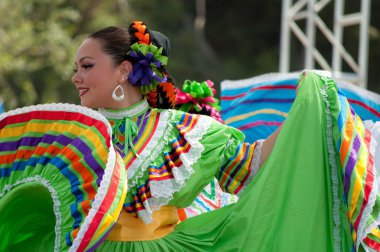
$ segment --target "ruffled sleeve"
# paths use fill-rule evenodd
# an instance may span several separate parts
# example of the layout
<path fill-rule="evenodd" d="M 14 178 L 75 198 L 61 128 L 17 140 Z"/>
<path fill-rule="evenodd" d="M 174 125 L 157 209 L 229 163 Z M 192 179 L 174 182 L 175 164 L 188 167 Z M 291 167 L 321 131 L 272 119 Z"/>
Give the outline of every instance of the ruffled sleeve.
<path fill-rule="evenodd" d="M 240 131 L 232 127 L 220 123 L 206 116 L 192 115 L 199 118 L 198 120 L 202 121 L 200 125 L 207 126 L 203 130 L 198 144 L 202 146 L 203 150 L 197 161 L 192 165 L 195 172 L 188 180 L 186 184 L 176 196 L 176 205 L 185 206 L 191 203 L 200 191 L 216 176 L 223 191 L 234 194 L 238 194 L 244 191 L 244 189 L 252 180 L 259 168 L 261 148 L 263 140 L 259 140 L 251 144 L 244 142 L 244 134 Z M 191 141 L 188 132 L 180 130 L 180 134 Z M 184 114 L 180 117 L 185 117 L 190 114 Z M 183 118 L 178 120 L 179 122 L 183 121 Z"/>
<path fill-rule="evenodd" d="M 155 122 L 149 123 L 155 127 L 149 134 L 149 141 L 143 144 L 147 147 L 139 151 L 139 158 L 133 158 L 127 165 L 129 179 L 128 184 L 128 194 L 124 206 L 126 212 L 135 213 L 146 223 L 152 222 L 151 216 L 153 211 L 165 205 L 171 205 L 182 208 L 191 204 L 203 188 L 216 176 L 222 188 L 227 192 L 236 194 L 242 191 L 246 185 L 250 182 L 258 169 L 260 141 L 252 144 L 244 143 L 244 135 L 238 130 L 222 124 L 207 116 L 196 115 L 174 110 L 155 110 L 150 113 L 150 117 L 156 117 Z"/>

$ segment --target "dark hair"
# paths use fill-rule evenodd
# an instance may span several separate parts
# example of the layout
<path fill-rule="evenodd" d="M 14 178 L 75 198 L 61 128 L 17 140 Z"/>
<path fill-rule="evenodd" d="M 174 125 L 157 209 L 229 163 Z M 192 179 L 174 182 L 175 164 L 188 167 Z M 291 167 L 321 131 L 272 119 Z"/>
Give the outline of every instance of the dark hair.
<path fill-rule="evenodd" d="M 133 65 L 135 60 L 130 56 L 128 54 L 131 45 L 135 43 L 143 43 L 148 44 L 152 43 L 158 47 L 163 47 L 163 56 L 168 56 L 170 47 L 170 40 L 163 34 L 157 31 L 150 31 L 144 22 L 135 21 L 127 29 L 120 27 L 112 26 L 101 29 L 89 35 L 88 38 L 97 39 L 100 43 L 103 51 L 111 56 L 112 59 L 115 66 L 120 64 L 125 60 L 129 60 Z M 176 91 L 174 83 L 168 72 L 163 65 L 158 70 L 163 73 L 163 75 L 167 77 L 167 81 L 160 83 L 152 90 L 146 94 L 149 103 L 152 107 L 163 108 L 173 108 L 175 104 Z"/>
<path fill-rule="evenodd" d="M 120 27 L 111 26 L 102 29 L 93 33 L 88 36 L 88 38 L 92 38 L 98 40 L 101 45 L 103 50 L 112 57 L 114 64 L 117 65 L 121 64 L 125 60 L 129 60 L 127 53 L 130 49 L 130 43 L 131 37 L 128 30 Z"/>
<path fill-rule="evenodd" d="M 135 35 L 136 29 L 132 26 L 133 24 L 127 29 L 120 27 L 112 26 L 104 28 L 93 33 L 87 37 L 90 38 L 97 39 L 101 44 L 103 50 L 111 56 L 115 65 L 121 64 L 125 60 L 133 60 L 126 54 L 130 49 L 131 44 L 136 43 L 139 39 Z M 144 33 L 149 33 L 150 37 L 149 40 L 154 44 L 159 47 L 163 47 L 163 55 L 168 56 L 170 48 L 170 40 L 166 36 L 161 33 L 157 31 L 149 31 L 147 27 Z"/>

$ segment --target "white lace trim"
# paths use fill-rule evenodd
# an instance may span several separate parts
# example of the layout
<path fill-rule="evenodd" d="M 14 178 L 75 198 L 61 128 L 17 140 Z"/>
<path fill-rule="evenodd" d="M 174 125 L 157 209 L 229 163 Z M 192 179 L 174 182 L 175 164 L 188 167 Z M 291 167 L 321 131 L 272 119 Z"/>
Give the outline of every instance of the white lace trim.
<path fill-rule="evenodd" d="M 72 245 L 68 251 L 76 251 L 80 245 L 82 241 L 84 236 L 93 220 L 101 205 L 101 204 L 105 198 L 109 186 L 110 186 L 115 167 L 116 159 L 116 154 L 113 145 L 111 144 L 106 166 L 103 177 L 95 197 L 92 204 L 91 208 L 83 223 L 80 228 L 76 238 L 74 240 Z"/>
<path fill-rule="evenodd" d="M 222 91 L 227 90 L 237 89 L 241 88 L 250 87 L 256 86 L 260 84 L 266 84 L 266 83 L 280 80 L 289 79 L 298 79 L 301 72 L 295 72 L 291 73 L 269 73 L 245 79 L 237 80 L 223 80 L 221 83 L 221 89 Z"/>
<path fill-rule="evenodd" d="M 223 80 L 221 83 L 221 89 L 222 91 L 226 90 L 230 90 L 244 88 L 264 85 L 268 85 L 268 83 L 289 79 L 290 80 L 299 80 L 300 74 L 306 71 L 309 72 L 313 72 L 319 75 L 330 77 L 333 75 L 328 71 L 313 69 L 306 69 L 304 70 L 295 72 L 287 73 L 277 73 L 279 72 L 268 73 L 260 75 L 245 79 L 235 80 Z"/>
<path fill-rule="evenodd" d="M 331 167 L 332 188 L 333 194 L 333 218 L 335 225 L 333 229 L 334 245 L 334 251 L 340 251 L 341 247 L 340 246 L 340 225 L 341 225 L 339 212 L 340 202 L 338 192 L 338 169 L 335 158 L 336 154 L 333 141 L 332 118 L 331 114 L 330 105 L 326 91 L 328 88 L 328 81 L 329 79 L 324 76 L 320 75 L 320 78 L 323 80 L 324 84 L 320 91 L 323 99 L 326 105 L 326 130 L 328 153 L 329 159 L 329 163 Z"/>
<path fill-rule="evenodd" d="M 373 170 L 374 176 L 373 187 L 368 200 L 368 203 L 364 210 L 363 209 L 362 217 L 359 223 L 357 235 L 356 248 L 358 252 L 358 250 L 360 242 L 363 246 L 367 246 L 366 245 L 363 241 L 366 236 L 371 232 L 373 228 L 380 224 L 380 213 L 375 217 L 375 221 L 374 221 L 367 227 L 365 227 L 370 216 L 372 212 L 374 206 L 376 202 L 377 196 L 379 191 L 378 186 L 379 180 L 378 182 L 378 177 L 376 167 L 374 162 Z M 375 148 L 377 144 L 374 138 L 371 136 L 370 146 L 369 151 L 369 155 L 374 154 L 375 152 Z"/>
<path fill-rule="evenodd" d="M 179 155 L 183 165 L 172 170 L 174 177 L 173 179 L 161 181 L 150 181 L 151 198 L 143 202 L 144 210 L 138 211 L 138 216 L 146 223 L 152 222 L 152 212 L 159 209 L 161 206 L 165 205 L 173 198 L 173 194 L 181 189 L 185 185 L 185 181 L 194 173 L 192 166 L 199 158 L 204 150 L 204 148 L 199 141 L 207 131 L 211 124 L 211 120 L 201 116 L 193 130 L 185 135 L 184 136 L 192 148 L 188 153 Z M 171 123 L 176 115 L 170 110 L 161 113 L 158 128 L 151 140 L 140 156 L 140 159 L 136 159 L 128 170 L 128 177 L 133 178 L 129 181 L 128 190 L 138 185 L 138 181 L 143 177 L 150 163 L 154 161 L 162 152 L 164 146 L 168 144 L 170 140 L 169 138 L 173 128 Z"/>
<path fill-rule="evenodd" d="M 118 119 L 122 119 L 126 117 L 134 117 L 138 115 L 149 108 L 149 105 L 145 97 L 141 102 L 137 103 L 136 106 L 132 106 L 124 110 L 121 110 L 113 111 L 109 109 L 101 108 L 98 109 L 98 113 L 99 112 L 103 115 L 108 118 Z"/>
<path fill-rule="evenodd" d="M 261 152 L 264 139 L 260 139 L 256 141 L 256 146 L 254 151 L 253 158 L 251 162 L 251 171 L 248 178 L 245 183 L 241 189 L 238 194 L 239 195 L 244 192 L 246 188 L 251 182 L 256 175 L 260 167 L 259 166 L 261 159 Z"/>
<path fill-rule="evenodd" d="M 375 217 L 375 221 L 372 222 L 369 226 L 365 228 L 365 226 L 372 212 L 374 206 L 376 202 L 378 191 L 377 185 L 378 181 L 377 177 L 375 175 L 374 180 L 374 184 L 373 189 L 370 194 L 366 208 L 363 210 L 362 217 L 359 223 L 358 230 L 358 234 L 356 244 L 356 251 L 358 251 L 359 246 L 360 242 L 364 248 L 366 245 L 364 241 L 363 241 L 366 237 L 372 230 L 374 228 L 379 225 L 380 225 L 380 213 Z"/>
<path fill-rule="evenodd" d="M 54 251 L 60 252 L 60 242 L 61 236 L 60 227 L 62 224 L 62 218 L 59 209 L 60 205 L 61 205 L 56 191 L 49 181 L 43 178 L 38 175 L 35 176 L 26 178 L 19 180 L 18 180 L 13 184 L 9 184 L 5 185 L 3 189 L 0 193 L 0 199 L 9 191 L 13 188 L 17 186 L 22 184 L 34 182 L 38 182 L 45 186 L 49 191 L 53 200 L 53 210 L 56 218 L 55 231 L 55 236 Z"/>
<path fill-rule="evenodd" d="M 127 174 L 128 172 L 128 178 L 130 178 L 128 185 L 128 191 L 137 185 L 139 180 L 143 177 L 146 170 L 151 162 L 155 160 L 156 158 L 162 151 L 163 146 L 167 145 L 168 141 L 169 135 L 172 129 L 172 125 L 169 122 L 173 120 L 175 115 L 170 113 L 169 114 L 169 110 L 161 113 L 159 119 L 156 131 L 147 145 L 143 151 L 139 155 L 140 158 L 136 158 L 135 160 L 128 169 Z"/>

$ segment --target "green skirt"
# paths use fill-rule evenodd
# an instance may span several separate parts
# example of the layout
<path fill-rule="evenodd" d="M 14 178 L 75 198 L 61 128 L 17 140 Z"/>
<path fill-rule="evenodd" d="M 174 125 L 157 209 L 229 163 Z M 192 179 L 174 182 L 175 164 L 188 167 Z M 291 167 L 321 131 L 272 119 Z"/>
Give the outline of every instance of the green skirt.
<path fill-rule="evenodd" d="M 355 207 L 351 201 L 355 192 L 354 183 L 345 184 L 346 168 L 351 170 L 351 183 L 356 179 L 354 172 L 357 167 L 352 168 L 348 167 L 347 158 L 342 158 L 341 152 L 349 137 L 356 138 L 348 135 L 345 117 L 352 117 L 354 112 L 347 108 L 348 104 L 343 96 L 339 95 L 334 82 L 312 73 L 301 75 L 297 92 L 297 97 L 290 111 L 271 154 L 256 176 L 235 204 L 188 219 L 178 225 L 172 233 L 162 238 L 150 241 L 128 242 L 104 241 L 97 251 L 350 251 L 363 249 L 362 240 L 369 235 L 362 233 L 363 226 L 372 229 L 379 213 L 376 186 L 372 188 L 372 202 L 357 201 Z M 362 151 L 355 156 L 357 161 L 368 153 L 364 142 L 360 142 Z M 355 212 L 369 208 L 364 204 L 372 204 L 360 221 L 356 221 L 359 215 Z M 364 175 L 361 180 L 362 185 L 368 184 Z M 374 168 L 366 165 L 365 170 Z M 351 210 L 353 216 L 347 217 Z M 374 236 L 371 241 L 378 241 Z M 362 223 L 359 228 L 356 222 Z M 358 240 L 359 232 L 362 237 Z"/>

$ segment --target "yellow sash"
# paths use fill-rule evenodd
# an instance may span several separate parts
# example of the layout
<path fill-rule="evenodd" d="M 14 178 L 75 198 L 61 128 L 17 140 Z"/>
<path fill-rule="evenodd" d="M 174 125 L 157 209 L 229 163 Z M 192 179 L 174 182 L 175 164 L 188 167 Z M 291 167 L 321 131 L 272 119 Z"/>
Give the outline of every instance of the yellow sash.
<path fill-rule="evenodd" d="M 165 236 L 173 231 L 176 225 L 179 221 L 178 212 L 176 207 L 172 206 L 164 206 L 157 210 L 152 213 L 153 222 L 149 224 L 145 224 L 141 219 L 136 217 L 132 214 L 126 212 L 123 209 L 117 222 L 105 240 L 116 241 L 145 241 L 158 239 Z"/>

